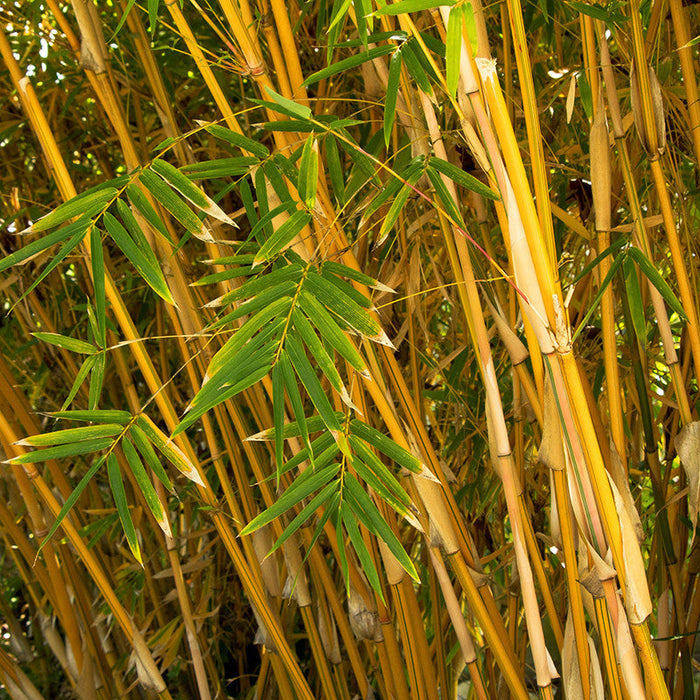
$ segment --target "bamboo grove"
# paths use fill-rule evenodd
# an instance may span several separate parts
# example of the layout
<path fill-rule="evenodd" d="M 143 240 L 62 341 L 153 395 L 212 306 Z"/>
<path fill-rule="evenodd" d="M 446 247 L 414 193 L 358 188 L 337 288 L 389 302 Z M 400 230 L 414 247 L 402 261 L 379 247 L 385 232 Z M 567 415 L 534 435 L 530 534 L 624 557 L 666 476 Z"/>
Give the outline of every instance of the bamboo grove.
<path fill-rule="evenodd" d="M 700 104 L 696 82 L 698 9 L 679 0 L 596 3 L 457 0 L 257 0 L 167 1 L 30 0 L 0 4 L 2 190 L 0 432 L 4 464 L 0 484 L 0 686 L 9 698 L 412 698 L 695 698 L 697 675 L 693 652 L 700 621 L 699 538 L 694 537 L 700 503 L 698 264 Z"/>

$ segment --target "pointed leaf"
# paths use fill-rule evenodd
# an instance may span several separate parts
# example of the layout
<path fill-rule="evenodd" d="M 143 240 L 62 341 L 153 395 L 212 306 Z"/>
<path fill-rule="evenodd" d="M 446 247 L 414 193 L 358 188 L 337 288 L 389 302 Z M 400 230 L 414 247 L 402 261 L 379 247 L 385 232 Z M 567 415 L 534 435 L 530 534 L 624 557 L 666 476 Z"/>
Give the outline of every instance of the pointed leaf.
<path fill-rule="evenodd" d="M 124 227 L 109 212 L 104 215 L 104 223 L 108 233 L 147 284 L 162 298 L 169 303 L 174 305 L 174 301 L 161 270 L 148 259 L 132 239 Z"/>
<path fill-rule="evenodd" d="M 285 347 L 295 371 L 301 381 L 313 403 L 330 431 L 340 431 L 340 425 L 333 409 L 301 345 L 291 336 L 287 336 Z"/>
<path fill-rule="evenodd" d="M 409 451 L 401 447 L 392 440 L 367 424 L 357 419 L 350 420 L 350 434 L 355 435 L 401 466 L 412 472 L 417 473 L 421 470 L 421 460 L 412 455 Z"/>
<path fill-rule="evenodd" d="M 20 440 L 13 444 L 22 445 L 27 445 L 37 447 L 42 447 L 75 443 L 85 440 L 115 436 L 122 432 L 123 426 L 116 424 L 102 424 L 98 425 L 88 426 L 67 429 L 31 436 Z"/>
<path fill-rule="evenodd" d="M 450 6 L 454 5 L 455 0 L 400 0 L 399 2 L 387 5 L 374 12 L 375 16 L 393 16 L 406 13 L 416 12 L 420 12 L 427 9 L 432 9 L 441 6 Z"/>
<path fill-rule="evenodd" d="M 166 161 L 159 159 L 155 159 L 151 166 L 154 172 L 161 176 L 166 182 L 184 197 L 201 210 L 207 214 L 229 225 L 236 226 L 235 222 L 210 198 L 185 175 L 171 164 Z"/>
<path fill-rule="evenodd" d="M 312 85 L 320 81 L 359 66 L 364 63 L 386 55 L 396 50 L 396 47 L 392 45 L 384 45 L 375 47 L 363 52 L 337 62 L 322 69 L 314 73 L 304 80 L 303 85 L 308 86 Z"/>
<path fill-rule="evenodd" d="M 37 556 L 46 544 L 47 544 L 60 526 L 65 518 L 82 494 L 82 493 L 96 473 L 104 463 L 106 459 L 106 455 L 104 455 L 92 465 L 66 500 L 59 513 L 46 536 L 42 541 L 38 549 Z"/>
<path fill-rule="evenodd" d="M 131 442 L 127 436 L 121 442 L 122 449 L 139 488 L 149 509 L 153 515 L 156 521 L 165 534 L 172 538 L 172 534 L 168 519 L 167 514 L 133 444 Z"/>
<path fill-rule="evenodd" d="M 489 199 L 496 200 L 500 199 L 499 195 L 489 187 L 473 176 L 449 162 L 436 157 L 431 157 L 429 163 L 429 167 L 445 175 L 456 183 L 480 195 Z"/>
<path fill-rule="evenodd" d="M 407 573 L 418 583 L 419 579 L 415 566 L 391 528 L 384 519 L 375 504 L 352 474 L 346 474 L 345 483 L 349 502 L 355 501 L 356 507 L 352 509 L 370 532 L 383 541 Z"/>
<path fill-rule="evenodd" d="M 385 104 L 384 109 L 383 129 L 385 144 L 388 148 L 395 118 L 396 108 L 400 84 L 402 61 L 401 51 L 397 50 L 392 55 L 390 60 Z"/>
<path fill-rule="evenodd" d="M 315 138 L 312 134 L 307 140 L 304 146 L 301 157 L 299 166 L 298 187 L 298 192 L 301 199 L 309 209 L 313 209 L 315 203 L 318 180 L 318 145 Z"/>
<path fill-rule="evenodd" d="M 127 425 L 132 419 L 130 412 L 118 410 L 101 409 L 99 410 L 64 410 L 53 412 L 50 415 L 56 418 L 88 422 L 105 423 L 118 423 L 121 425 Z"/>
<path fill-rule="evenodd" d="M 654 285 L 671 309 L 675 311 L 681 319 L 687 320 L 687 316 L 681 303 L 668 284 L 654 266 L 638 248 L 630 246 L 627 252 L 633 258 L 649 281 Z"/>
<path fill-rule="evenodd" d="M 141 414 L 136 419 L 136 424 L 143 432 L 151 444 L 158 449 L 164 457 L 189 479 L 203 487 L 204 484 L 198 470 L 180 448 L 162 432 L 148 416 Z"/>
<path fill-rule="evenodd" d="M 311 109 L 294 101 L 280 95 L 266 86 L 265 90 L 275 103 L 284 110 L 284 113 L 288 113 L 293 116 L 303 119 L 310 119 L 312 115 Z"/>
<path fill-rule="evenodd" d="M 5 463 L 22 464 L 36 463 L 50 460 L 59 459 L 97 452 L 110 446 L 113 444 L 113 440 L 109 438 L 99 438 L 66 444 L 26 453 L 12 458 Z"/>
<path fill-rule="evenodd" d="M 153 447 L 141 429 L 134 424 L 130 429 L 129 434 L 147 465 L 161 482 L 168 491 L 173 492 L 174 488 L 172 482 L 163 467 L 155 452 Z"/>
<path fill-rule="evenodd" d="M 309 468 L 296 478 L 292 485 L 268 508 L 252 520 L 241 532 L 241 536 L 248 535 L 265 526 L 290 509 L 297 505 L 305 498 L 327 484 L 337 475 L 341 465 L 336 463 L 317 471 Z"/>
<path fill-rule="evenodd" d="M 110 486 L 114 499 L 116 507 L 129 547 L 137 561 L 142 564 L 142 560 L 136 532 L 130 513 L 120 469 L 114 453 L 110 453 L 107 458 L 107 468 Z"/>
<path fill-rule="evenodd" d="M 352 366 L 365 377 L 369 378 L 369 373 L 360 354 L 351 341 L 338 325 L 331 315 L 319 301 L 312 295 L 302 290 L 299 299 L 300 306 L 309 319 L 318 330 L 322 337 Z"/>
<path fill-rule="evenodd" d="M 253 263 L 253 267 L 274 257 L 293 241 L 294 238 L 309 224 L 312 219 L 312 215 L 305 211 L 297 211 L 274 232 L 264 243 L 256 255 Z"/>
<path fill-rule="evenodd" d="M 231 144 L 251 153 L 259 158 L 264 158 L 269 157 L 270 153 L 266 146 L 260 143 L 220 125 L 211 124 L 205 127 L 207 131 L 217 138 L 224 140 Z"/>
<path fill-rule="evenodd" d="M 460 72 L 460 64 L 462 40 L 462 19 L 463 15 L 462 10 L 463 6 L 458 4 L 450 8 L 447 28 L 446 41 L 446 80 L 448 95 L 453 98 L 456 96 Z"/>
<path fill-rule="evenodd" d="M 181 223 L 189 233 L 206 242 L 215 242 L 209 230 L 196 215 L 162 179 L 149 170 L 143 170 L 140 175 L 140 181 L 153 197 Z"/>
<path fill-rule="evenodd" d="M 60 205 L 53 211 L 32 224 L 31 230 L 35 232 L 45 231 L 61 224 L 71 219 L 83 216 L 90 217 L 102 210 L 107 208 L 109 202 L 118 196 L 118 191 L 113 187 L 103 187 L 99 189 L 93 189 L 79 195 Z"/>
<path fill-rule="evenodd" d="M 81 340 L 51 332 L 33 332 L 32 335 L 40 340 L 59 347 L 69 351 L 84 354 L 92 354 L 98 352 L 98 348 L 91 344 Z"/>

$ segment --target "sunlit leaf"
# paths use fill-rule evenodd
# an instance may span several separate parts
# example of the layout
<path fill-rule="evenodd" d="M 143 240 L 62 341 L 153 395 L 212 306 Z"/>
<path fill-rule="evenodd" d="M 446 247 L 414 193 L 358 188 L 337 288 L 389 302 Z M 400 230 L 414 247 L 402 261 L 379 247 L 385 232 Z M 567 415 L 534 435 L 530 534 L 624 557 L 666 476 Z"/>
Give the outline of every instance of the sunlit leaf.
<path fill-rule="evenodd" d="M 14 444 L 40 447 L 68 444 L 85 440 L 115 436 L 122 432 L 123 426 L 116 424 L 101 424 L 97 425 L 72 428 L 31 436 L 20 440 Z"/>
<path fill-rule="evenodd" d="M 343 72 L 357 67 L 364 63 L 386 55 L 396 50 L 395 46 L 385 45 L 375 47 L 363 52 L 337 62 L 322 69 L 314 73 L 305 79 L 303 85 L 309 86 Z"/>
<path fill-rule="evenodd" d="M 146 471 L 142 462 L 134 446 L 127 436 L 121 442 L 122 449 L 139 488 L 149 509 L 153 515 L 156 521 L 166 535 L 172 536 L 167 514 Z"/>
<path fill-rule="evenodd" d="M 69 351 L 84 354 L 92 354 L 98 352 L 98 348 L 87 342 L 60 334 L 51 332 L 35 332 L 31 334 L 40 340 Z"/>

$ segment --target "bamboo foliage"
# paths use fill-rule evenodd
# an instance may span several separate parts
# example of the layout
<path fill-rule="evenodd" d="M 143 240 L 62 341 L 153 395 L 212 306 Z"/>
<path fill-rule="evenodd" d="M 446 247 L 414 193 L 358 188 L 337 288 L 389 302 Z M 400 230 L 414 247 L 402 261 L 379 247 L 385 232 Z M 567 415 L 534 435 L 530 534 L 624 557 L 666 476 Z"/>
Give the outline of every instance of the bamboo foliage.
<path fill-rule="evenodd" d="M 0 436 L 3 452 L 0 684 L 10 697 L 338 698 L 639 697 L 695 697 L 692 651 L 700 614 L 697 590 L 698 434 L 697 218 L 698 112 L 694 68 L 698 12 L 679 3 L 493 5 L 453 0 L 161 3 L 30 2 L 2 8 L 4 186 L 2 198 Z"/>

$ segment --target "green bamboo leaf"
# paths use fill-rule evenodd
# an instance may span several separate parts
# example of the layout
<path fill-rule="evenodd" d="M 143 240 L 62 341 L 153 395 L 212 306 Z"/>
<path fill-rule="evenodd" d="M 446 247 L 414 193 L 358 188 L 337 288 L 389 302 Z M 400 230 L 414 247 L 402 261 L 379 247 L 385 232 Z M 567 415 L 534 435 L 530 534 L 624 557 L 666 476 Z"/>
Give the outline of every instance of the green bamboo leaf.
<path fill-rule="evenodd" d="M 140 213 L 153 229 L 159 233 L 168 241 L 172 243 L 169 234 L 165 225 L 149 201 L 145 193 L 141 191 L 138 186 L 132 184 L 126 188 L 127 196 L 133 207 Z M 158 182 L 158 177 L 154 179 Z M 138 238 L 135 238 L 138 244 Z"/>
<path fill-rule="evenodd" d="M 216 242 L 209 230 L 197 216 L 162 179 L 149 170 L 142 170 L 139 177 L 140 181 L 153 197 L 181 223 L 189 233 L 206 242 Z"/>
<path fill-rule="evenodd" d="M 106 448 L 112 445 L 113 440 L 106 438 L 99 438 L 50 447 L 40 450 L 30 452 L 17 456 L 5 461 L 5 463 L 20 464 L 32 464 L 49 460 L 60 459 L 96 452 Z"/>
<path fill-rule="evenodd" d="M 67 444 L 92 439 L 110 437 L 120 434 L 123 430 L 123 426 L 116 424 L 102 424 L 98 425 L 88 426 L 72 428 L 26 437 L 13 444 L 18 445 L 25 445 L 37 447 L 43 447 Z"/>
<path fill-rule="evenodd" d="M 158 15 L 159 4 L 160 0 L 147 0 L 147 4 L 149 21 L 149 30 L 152 35 L 154 34 L 157 23 Z"/>
<path fill-rule="evenodd" d="M 284 345 L 296 373 L 306 390 L 310 398 L 329 430 L 333 432 L 340 432 L 340 425 L 333 409 L 320 383 L 312 366 L 307 357 L 301 344 L 289 334 Z"/>
<path fill-rule="evenodd" d="M 372 556 L 368 550 L 359 529 L 357 522 L 358 516 L 355 514 L 352 501 L 346 500 L 341 509 L 341 515 L 343 524 L 349 536 L 350 541 L 359 559 L 360 565 L 368 580 L 372 588 L 384 602 L 384 598 L 378 573 Z"/>
<path fill-rule="evenodd" d="M 59 513 L 46 536 L 42 541 L 37 551 L 37 557 L 45 545 L 49 542 L 72 508 L 78 500 L 89 483 L 105 461 L 108 455 L 104 455 L 92 465 L 66 500 Z"/>
<path fill-rule="evenodd" d="M 249 172 L 251 168 L 259 162 L 258 158 L 252 157 L 230 157 L 226 158 L 215 159 L 198 163 L 189 164 L 180 168 L 180 171 L 192 179 L 200 180 L 213 179 L 242 176 Z"/>
<path fill-rule="evenodd" d="M 459 4 L 451 7 L 449 14 L 446 37 L 446 80 L 448 95 L 454 99 L 456 95 L 459 80 L 462 39 L 463 6 Z"/>
<path fill-rule="evenodd" d="M 339 493 L 336 513 L 330 513 L 330 517 L 336 530 L 336 534 L 338 557 L 342 576 L 345 583 L 346 595 L 349 597 L 350 592 L 349 569 L 346 551 L 345 550 L 346 545 L 343 533 L 343 510 L 347 506 L 341 501 L 342 497 Z"/>
<path fill-rule="evenodd" d="M 177 445 L 160 430 L 150 418 L 144 414 L 140 414 L 135 420 L 136 425 L 141 429 L 150 443 L 177 469 L 189 479 L 204 487 L 204 483 L 197 468 Z"/>
<path fill-rule="evenodd" d="M 426 172 L 437 195 L 439 201 L 452 221 L 463 227 L 465 226 L 461 213 L 456 202 L 455 202 L 442 179 L 441 175 L 430 167 L 427 167 Z"/>
<path fill-rule="evenodd" d="M 627 251 L 630 257 L 635 260 L 643 273 L 647 278 L 657 289 L 671 309 L 677 313 L 680 318 L 687 321 L 687 316 L 681 303 L 668 284 L 659 272 L 646 257 L 643 252 L 634 246 L 630 246 Z"/>
<path fill-rule="evenodd" d="M 304 211 L 297 211 L 286 221 L 264 242 L 256 256 L 252 266 L 254 267 L 273 258 L 291 243 L 296 236 L 309 224 L 312 219 L 312 215 L 308 212 Z"/>
<path fill-rule="evenodd" d="M 382 484 L 385 491 L 392 493 L 394 497 L 404 508 L 400 511 L 402 514 L 411 507 L 411 501 L 406 492 L 392 473 L 364 442 L 355 435 L 350 435 L 348 439 L 350 444 L 354 451 L 367 468 L 373 472 Z M 365 479 L 375 490 L 379 491 L 369 480 Z"/>
<path fill-rule="evenodd" d="M 375 16 L 395 16 L 401 14 L 415 12 L 420 12 L 424 10 L 436 8 L 440 6 L 453 6 L 456 0 L 400 0 L 400 2 L 388 4 L 374 12 Z"/>
<path fill-rule="evenodd" d="M 302 500 L 326 485 L 337 475 L 341 465 L 336 463 L 320 470 L 308 468 L 298 476 L 289 488 L 268 508 L 257 516 L 242 529 L 240 536 L 246 536 L 265 526 L 290 509 L 299 504 Z"/>
<path fill-rule="evenodd" d="M 97 408 L 101 394 L 103 385 L 106 360 L 106 353 L 103 351 L 96 355 L 94 364 L 91 370 L 90 377 L 88 407 L 91 410 Z"/>
<path fill-rule="evenodd" d="M 328 135 L 325 140 L 326 163 L 331 182 L 333 193 L 339 205 L 344 205 L 346 201 L 345 192 L 345 178 L 336 140 L 333 136 Z"/>
<path fill-rule="evenodd" d="M 250 153 L 259 158 L 264 158 L 269 157 L 270 153 L 267 147 L 260 143 L 220 125 L 210 124 L 205 127 L 207 131 L 217 138 Z"/>
<path fill-rule="evenodd" d="M 136 0 L 128 0 L 126 7 L 123 12 L 118 24 L 115 30 L 112 35 L 107 42 L 108 46 L 118 34 L 125 22 L 127 18 L 129 13 L 133 7 Z"/>
<path fill-rule="evenodd" d="M 469 39 L 472 57 L 476 57 L 478 49 L 478 36 L 476 22 L 473 7 L 470 3 L 462 4 L 462 13 L 467 33 Z"/>
<path fill-rule="evenodd" d="M 433 92 L 427 72 L 422 63 L 421 58 L 423 49 L 416 45 L 416 41 L 412 38 L 402 45 L 402 55 L 403 63 L 421 91 L 430 96 Z M 396 7 L 395 4 L 390 7 Z"/>
<path fill-rule="evenodd" d="M 300 421 L 295 421 L 284 424 L 282 428 L 282 435 L 284 439 L 302 436 L 304 428 L 309 433 L 324 431 L 326 430 L 326 426 L 323 420 L 320 416 L 312 416 Z M 277 429 L 274 427 L 259 432 L 246 438 L 249 441 L 264 441 L 275 440 L 277 437 Z M 343 414 L 339 412 L 335 412 L 338 419 L 342 419 Z M 305 457 L 299 461 L 302 461 L 308 457 Z M 284 380 L 284 372 L 282 369 L 283 378 Z"/>
<path fill-rule="evenodd" d="M 311 442 L 312 449 L 311 451 L 306 447 L 299 451 L 296 456 L 284 464 L 280 472 L 280 475 L 284 474 L 297 467 L 312 456 L 314 457 L 313 464 L 314 468 L 319 469 L 323 468 L 334 461 L 339 451 L 339 447 L 330 433 L 327 431 Z M 325 424 L 323 428 L 325 431 Z"/>
<path fill-rule="evenodd" d="M 285 408 L 284 399 L 284 379 L 281 368 L 278 362 L 272 367 L 272 392 L 273 414 L 274 435 L 277 482 L 277 488 L 279 488 L 279 479 L 284 459 L 284 437 L 283 433 Z"/>
<path fill-rule="evenodd" d="M 574 279 L 571 284 L 575 284 L 577 283 L 591 272 L 605 258 L 620 249 L 627 243 L 627 239 L 624 237 L 620 237 L 602 252 L 595 257 L 592 261 L 588 263 Z"/>
<path fill-rule="evenodd" d="M 304 270 L 301 265 L 293 263 L 279 267 L 266 275 L 260 275 L 248 281 L 238 288 L 207 304 L 208 307 L 226 305 L 244 299 L 249 299 L 263 293 L 269 295 L 271 290 L 284 284 L 291 282 L 294 290 L 303 275 Z"/>
<path fill-rule="evenodd" d="M 69 351 L 84 354 L 92 354 L 98 352 L 98 348 L 87 342 L 60 334 L 51 332 L 33 332 L 32 335 L 40 340 Z"/>
<path fill-rule="evenodd" d="M 107 457 L 107 468 L 109 481 L 115 504 L 129 547 L 136 560 L 143 565 L 137 534 L 130 513 L 120 469 L 114 453 L 110 453 Z"/>
<path fill-rule="evenodd" d="M 168 476 L 156 454 L 155 450 L 142 430 L 137 425 L 132 425 L 129 431 L 129 435 L 135 444 L 138 450 L 148 466 L 169 492 L 174 492 L 174 488 L 172 482 Z"/>
<path fill-rule="evenodd" d="M 319 302 L 336 314 L 347 324 L 362 335 L 378 343 L 392 347 L 391 343 L 375 319 L 353 299 L 341 292 L 338 287 L 319 275 L 311 272 L 306 277 L 305 286 L 308 291 L 314 295 Z"/>
<path fill-rule="evenodd" d="M 307 106 L 301 105 L 294 101 L 280 95 L 273 90 L 266 86 L 265 90 L 279 109 L 280 107 L 282 112 L 291 116 L 306 120 L 311 119 L 312 115 L 311 109 Z"/>
<path fill-rule="evenodd" d="M 149 509 L 153 515 L 159 526 L 167 536 L 172 537 L 172 533 L 166 512 L 133 444 L 128 437 L 124 437 L 121 442 L 122 449 L 139 488 Z"/>
<path fill-rule="evenodd" d="M 110 202 L 118 196 L 118 191 L 113 187 L 102 187 L 98 189 L 92 189 L 75 197 L 59 206 L 53 211 L 32 224 L 31 231 L 40 232 L 56 227 L 71 219 L 83 216 L 89 218 L 106 208 Z"/>
<path fill-rule="evenodd" d="M 371 288 L 386 292 L 395 293 L 395 290 L 383 284 L 376 279 L 360 271 L 342 264 L 330 261 L 324 261 L 322 265 L 322 270 L 326 270 L 331 272 L 335 275 L 349 278 Z"/>
<path fill-rule="evenodd" d="M 284 529 L 283 533 L 279 537 L 270 551 L 271 554 L 276 550 L 308 521 L 318 509 L 328 502 L 338 491 L 338 480 L 335 480 L 325 486 L 302 510 Z M 312 541 L 308 549 L 314 545 Z"/>
<path fill-rule="evenodd" d="M 0 273 L 16 265 L 24 264 L 54 245 L 81 235 L 83 236 L 92 223 L 90 219 L 82 216 L 79 220 L 42 237 L 26 245 L 0 260 Z"/>
<path fill-rule="evenodd" d="M 75 378 L 69 393 L 62 406 L 62 410 L 65 410 L 73 400 L 77 394 L 86 378 L 92 369 L 98 356 L 96 353 L 88 356 L 82 364 Z"/>
<path fill-rule="evenodd" d="M 401 50 L 399 49 L 393 53 L 390 60 L 387 85 L 386 97 L 384 109 L 383 129 L 385 144 L 388 148 L 390 141 L 394 123 L 401 76 L 402 60 Z"/>
<path fill-rule="evenodd" d="M 369 373 L 360 354 L 351 341 L 338 325 L 331 315 L 319 301 L 312 295 L 302 290 L 298 298 L 299 304 L 307 317 L 318 330 L 322 338 L 326 341 L 353 367 L 365 377 L 369 379 Z"/>
<path fill-rule="evenodd" d="M 634 330 L 638 340 L 643 348 L 646 344 L 646 323 L 642 295 L 636 268 L 633 261 L 630 257 L 625 256 L 623 263 L 623 270 L 628 303 L 630 309 Z"/>
<path fill-rule="evenodd" d="M 392 45 L 384 45 L 375 47 L 363 52 L 337 62 L 318 71 L 306 78 L 303 84 L 305 86 L 309 86 L 343 72 L 359 66 L 366 62 L 370 61 L 396 51 L 396 47 Z"/>
<path fill-rule="evenodd" d="M 357 419 L 352 419 L 349 426 L 351 435 L 355 435 L 401 466 L 412 472 L 417 473 L 421 470 L 421 460 L 415 457 L 407 450 L 401 447 L 389 438 L 370 426 Z"/>
<path fill-rule="evenodd" d="M 624 251 L 614 260 L 607 274 L 601 283 L 598 292 L 589 306 L 588 310 L 582 321 L 578 324 L 577 328 L 572 337 L 572 343 L 575 341 L 579 334 L 587 325 L 590 318 L 599 304 L 606 289 L 626 257 L 626 253 Z"/>
<path fill-rule="evenodd" d="M 346 403 L 350 403 L 350 398 L 347 392 L 333 360 L 327 352 L 321 341 L 314 331 L 311 325 L 301 311 L 293 308 L 291 316 L 291 320 L 297 333 L 299 338 L 308 349 L 315 362 L 329 381 L 331 385 L 341 396 Z"/>
<path fill-rule="evenodd" d="M 375 504 L 352 474 L 347 474 L 344 482 L 347 490 L 346 496 L 349 503 L 353 505 L 353 512 L 371 533 L 384 542 L 397 560 L 414 581 L 420 582 L 415 566 L 391 528 L 384 519 Z"/>
<path fill-rule="evenodd" d="M 228 365 L 208 381 L 197 394 L 185 415 L 173 433 L 173 437 L 179 435 L 205 413 L 226 400 L 249 388 L 268 374 L 271 370 L 277 347 L 277 342 L 268 343 L 262 350 L 257 350 L 257 345 L 253 342 L 248 345 L 237 359 L 235 366 Z M 273 330 L 280 330 L 286 321 L 281 318 Z"/>
<path fill-rule="evenodd" d="M 210 198 L 183 173 L 168 162 L 160 159 L 154 159 L 151 165 L 153 171 L 159 175 L 174 189 L 194 205 L 207 214 L 231 226 L 237 226 L 233 220 Z"/>
<path fill-rule="evenodd" d="M 247 342 L 266 324 L 273 319 L 287 316 L 292 304 L 292 299 L 286 296 L 272 302 L 248 319 L 221 348 L 213 357 L 207 369 L 207 376 L 212 377 L 221 370 L 226 363 L 233 361 L 236 355 Z"/>
<path fill-rule="evenodd" d="M 160 268 L 151 261 L 142 251 L 119 221 L 108 212 L 104 217 L 104 224 L 111 238 L 122 251 L 129 261 L 136 269 L 142 278 L 162 299 L 171 304 L 175 305 L 174 301 Z"/>
<path fill-rule="evenodd" d="M 499 195 L 486 185 L 479 180 L 463 170 L 449 162 L 434 156 L 430 158 L 429 167 L 445 175 L 461 186 L 489 199 L 496 200 L 500 199 Z"/>
<path fill-rule="evenodd" d="M 286 392 L 292 407 L 292 412 L 302 440 L 308 452 L 309 459 L 313 464 L 314 454 L 309 437 L 309 422 L 306 418 L 303 403 L 299 389 L 289 356 L 286 350 L 283 349 L 279 354 L 278 362 L 281 368 Z M 286 431 L 289 426 L 285 426 Z"/>
<path fill-rule="evenodd" d="M 150 243 L 128 204 L 124 200 L 120 199 L 116 203 L 121 222 L 127 230 L 135 243 L 141 251 L 151 262 L 154 266 L 158 266 L 158 260 L 152 248 Z"/>
<path fill-rule="evenodd" d="M 73 420 L 84 422 L 107 423 L 117 423 L 121 425 L 127 425 L 132 419 L 131 414 L 126 411 L 106 409 L 100 409 L 98 410 L 64 410 L 53 412 L 50 415 L 55 418 Z"/>
<path fill-rule="evenodd" d="M 358 305 L 366 309 L 373 309 L 373 305 L 370 299 L 362 292 L 356 289 L 356 288 L 340 278 L 332 272 L 332 267 L 325 264 L 321 266 L 320 273 L 323 278 L 335 286 L 345 295 L 353 300 Z"/>
<path fill-rule="evenodd" d="M 298 185 L 298 192 L 301 199 L 304 202 L 308 209 L 312 210 L 315 204 L 318 181 L 318 143 L 313 135 L 306 140 L 302 153 L 299 166 Z"/>
<path fill-rule="evenodd" d="M 415 192 L 415 184 L 420 177 L 420 173 L 414 173 L 401 188 L 396 197 L 394 198 L 388 211 L 382 222 L 376 241 L 376 245 L 381 245 L 385 240 L 405 206 L 409 196 Z"/>
<path fill-rule="evenodd" d="M 98 331 L 97 336 L 97 342 L 102 349 L 106 346 L 106 308 L 105 285 L 105 270 L 101 236 L 100 232 L 95 225 L 93 226 L 90 233 L 91 263 L 93 276 L 94 298 L 97 326 Z"/>
<path fill-rule="evenodd" d="M 352 465 L 358 476 L 372 488 L 380 498 L 390 505 L 394 510 L 402 516 L 408 514 L 408 510 L 396 496 L 369 467 L 357 458 L 353 458 Z"/>

